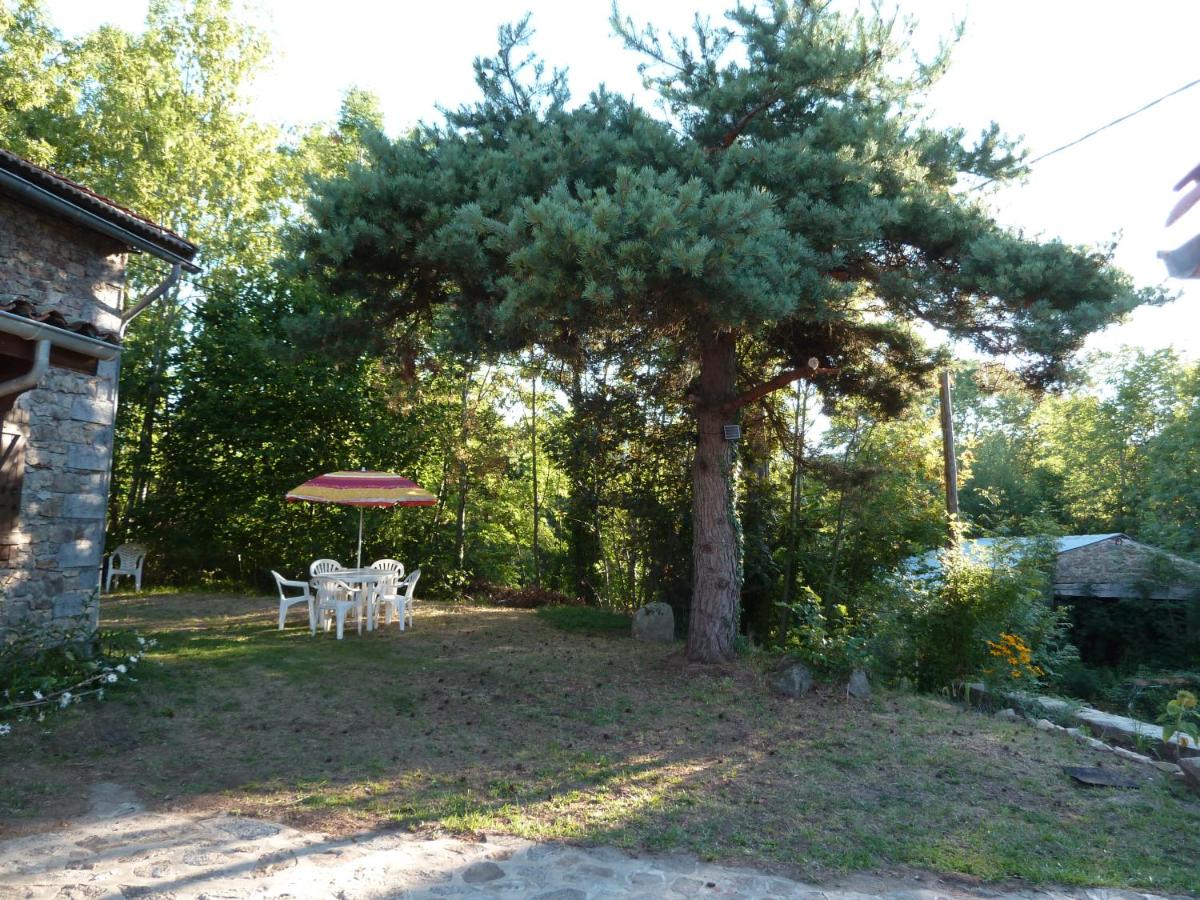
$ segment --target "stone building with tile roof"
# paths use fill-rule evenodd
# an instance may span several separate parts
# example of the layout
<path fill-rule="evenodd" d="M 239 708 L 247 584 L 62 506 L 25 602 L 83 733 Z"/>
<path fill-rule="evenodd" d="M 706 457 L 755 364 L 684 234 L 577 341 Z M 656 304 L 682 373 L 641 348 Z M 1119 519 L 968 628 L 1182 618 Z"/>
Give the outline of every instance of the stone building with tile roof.
<path fill-rule="evenodd" d="M 177 281 L 183 271 L 197 271 L 193 261 L 198 249 L 178 235 L 56 173 L 34 165 L 0 148 L 0 583 L 0 636 L 29 624 L 51 631 L 79 624 L 94 625 L 104 537 L 122 335 L 130 320 Z M 163 283 L 141 299 L 126 297 L 125 268 L 129 252 L 147 253 L 165 262 Z"/>

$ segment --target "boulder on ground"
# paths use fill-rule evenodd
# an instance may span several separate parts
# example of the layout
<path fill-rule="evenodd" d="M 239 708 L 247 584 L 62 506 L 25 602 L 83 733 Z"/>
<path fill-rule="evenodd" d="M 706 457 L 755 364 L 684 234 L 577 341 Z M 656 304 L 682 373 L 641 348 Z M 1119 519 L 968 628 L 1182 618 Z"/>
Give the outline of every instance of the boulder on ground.
<path fill-rule="evenodd" d="M 813 689 L 814 683 L 811 672 L 803 663 L 792 661 L 775 671 L 771 677 L 770 686 L 773 693 L 786 697 L 794 699 L 802 698 Z"/>
<path fill-rule="evenodd" d="M 1200 757 L 1180 757 L 1178 761 L 1178 765 L 1181 770 L 1188 785 L 1195 793 L 1200 794 Z"/>
<path fill-rule="evenodd" d="M 661 642 L 668 643 L 673 641 L 675 636 L 673 610 L 668 604 L 661 602 L 653 602 L 637 610 L 633 618 L 632 633 L 635 640 L 650 642 Z"/>
<path fill-rule="evenodd" d="M 865 670 L 860 668 L 852 670 L 847 686 L 847 692 L 848 696 L 859 698 L 865 698 L 871 696 L 871 687 Z"/>

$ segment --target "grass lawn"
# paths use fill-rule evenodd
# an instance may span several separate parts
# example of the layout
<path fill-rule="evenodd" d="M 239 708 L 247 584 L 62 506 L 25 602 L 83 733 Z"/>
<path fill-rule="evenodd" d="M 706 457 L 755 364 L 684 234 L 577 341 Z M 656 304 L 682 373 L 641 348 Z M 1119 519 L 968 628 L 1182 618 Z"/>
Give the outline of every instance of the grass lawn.
<path fill-rule="evenodd" d="M 854 870 L 928 869 L 984 878 L 1200 892 L 1200 801 L 1163 776 L 1060 737 L 974 713 L 935 698 L 886 693 L 854 702 L 832 687 L 797 703 L 773 698 L 753 659 L 720 668 L 689 666 L 678 648 L 635 644 L 617 618 L 591 620 L 575 611 L 530 611 L 420 603 L 412 630 L 311 639 L 297 609 L 287 631 L 276 631 L 271 600 L 218 595 L 180 594 L 104 599 L 105 627 L 134 627 L 159 639 L 134 687 L 101 703 L 80 704 L 40 725 L 22 723 L 0 742 L 0 835 L 46 827 L 83 809 L 90 783 L 113 780 L 139 789 L 153 806 L 235 811 L 338 834 L 370 828 L 508 834 L 655 850 L 680 850 L 731 863 L 759 865 L 813 879 Z M 1085 789 L 1061 774 L 1064 764 L 1104 765 L 1143 781 L 1137 790 Z"/>

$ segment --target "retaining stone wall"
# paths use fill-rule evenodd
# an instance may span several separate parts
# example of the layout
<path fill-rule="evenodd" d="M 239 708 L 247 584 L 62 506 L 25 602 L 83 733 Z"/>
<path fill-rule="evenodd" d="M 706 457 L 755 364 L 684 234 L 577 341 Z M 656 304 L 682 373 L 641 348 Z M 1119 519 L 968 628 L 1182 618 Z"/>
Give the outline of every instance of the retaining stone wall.
<path fill-rule="evenodd" d="M 77 623 L 96 625 L 98 610 L 90 601 L 98 587 L 104 543 L 104 520 L 108 493 L 119 362 L 101 362 L 95 376 L 52 366 L 35 388 L 21 395 L 4 419 L 4 433 L 18 433 L 25 439 L 25 459 L 20 512 L 15 529 L 0 536 L 0 638 L 15 626 L 26 624 L 67 627 Z M 69 320 L 85 320 L 103 329 L 117 331 L 124 288 L 125 252 L 117 243 L 65 221 L 0 197 L 0 300 L 27 299 L 41 311 L 58 310 Z"/>

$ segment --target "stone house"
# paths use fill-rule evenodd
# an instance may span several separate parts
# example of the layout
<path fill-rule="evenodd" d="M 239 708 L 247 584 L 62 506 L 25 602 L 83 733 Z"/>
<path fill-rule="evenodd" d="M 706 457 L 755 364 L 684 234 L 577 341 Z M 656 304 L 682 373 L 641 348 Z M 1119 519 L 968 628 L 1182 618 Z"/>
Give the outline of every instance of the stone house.
<path fill-rule="evenodd" d="M 1200 565 L 1160 549 L 1136 541 L 1122 533 L 1063 536 L 1055 539 L 1055 569 L 1053 577 L 1053 592 L 1056 598 L 1067 601 L 1083 598 L 1107 599 L 1190 600 L 1200 596 Z M 997 545 L 1017 554 L 1033 539 L 1025 538 L 980 538 L 964 540 L 962 547 L 967 556 L 981 556 Z M 910 559 L 905 566 L 912 571 L 929 571 L 938 567 L 937 551 Z"/>
<path fill-rule="evenodd" d="M 1052 589 L 1056 605 L 1066 607 L 1072 640 L 1085 662 L 1110 665 L 1145 662 L 1168 666 L 1192 658 L 1200 643 L 1200 564 L 1136 541 L 1122 533 L 1063 536 L 1056 539 Z M 981 539 L 963 541 L 963 549 L 968 557 L 1003 560 L 1018 557 L 1033 543 L 1029 538 Z M 924 578 L 935 573 L 939 564 L 936 550 L 906 562 L 908 572 Z M 997 548 L 997 556 L 989 556 L 990 549 Z"/>
<path fill-rule="evenodd" d="M 192 261 L 198 249 L 177 235 L 67 179 L 0 149 L 0 490 L 0 639 L 24 622 L 47 628 L 96 623 L 97 610 L 91 600 L 97 594 L 102 560 L 122 335 L 130 320 L 177 281 L 182 271 L 198 271 Z M 170 266 L 164 282 L 141 299 L 126 297 L 125 272 L 129 252 L 148 253 Z"/>

